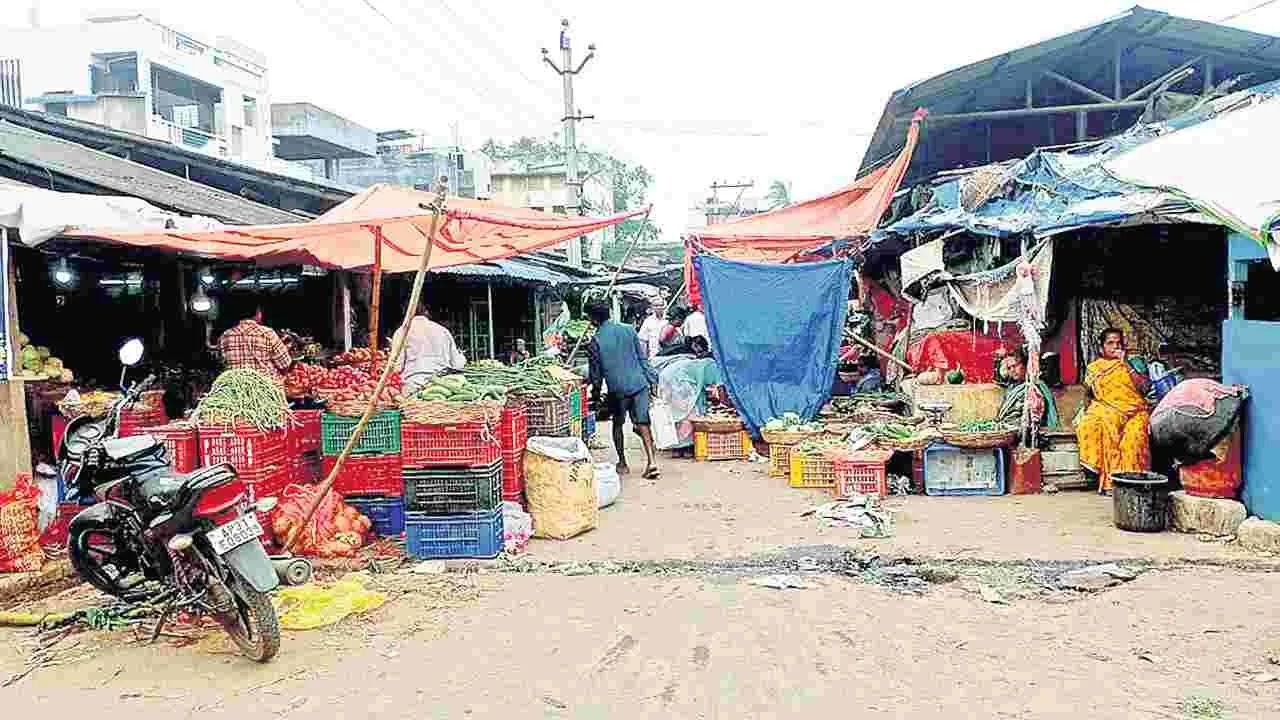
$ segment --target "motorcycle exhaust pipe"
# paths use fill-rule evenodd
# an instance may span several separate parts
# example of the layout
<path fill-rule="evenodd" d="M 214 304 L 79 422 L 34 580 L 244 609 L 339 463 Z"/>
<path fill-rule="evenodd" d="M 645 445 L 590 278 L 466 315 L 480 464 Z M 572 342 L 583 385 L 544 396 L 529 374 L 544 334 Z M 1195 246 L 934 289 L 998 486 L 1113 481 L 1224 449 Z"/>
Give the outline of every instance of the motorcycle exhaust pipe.
<path fill-rule="evenodd" d="M 299 586 L 304 585 L 311 579 L 313 567 L 307 559 L 288 556 L 274 556 L 270 558 L 273 568 L 282 584 L 288 586 Z"/>

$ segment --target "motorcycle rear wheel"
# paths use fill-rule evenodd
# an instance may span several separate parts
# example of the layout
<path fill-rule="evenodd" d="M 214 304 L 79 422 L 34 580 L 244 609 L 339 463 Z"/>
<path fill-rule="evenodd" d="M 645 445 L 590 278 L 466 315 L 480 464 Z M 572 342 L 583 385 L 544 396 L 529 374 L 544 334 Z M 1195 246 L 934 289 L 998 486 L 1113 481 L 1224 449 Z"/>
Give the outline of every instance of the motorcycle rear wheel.
<path fill-rule="evenodd" d="M 246 657 L 260 663 L 267 663 L 277 654 L 280 644 L 280 630 L 278 618 L 268 595 L 247 587 L 241 579 L 232 591 L 236 606 L 236 611 L 217 616 L 217 620 Z"/>

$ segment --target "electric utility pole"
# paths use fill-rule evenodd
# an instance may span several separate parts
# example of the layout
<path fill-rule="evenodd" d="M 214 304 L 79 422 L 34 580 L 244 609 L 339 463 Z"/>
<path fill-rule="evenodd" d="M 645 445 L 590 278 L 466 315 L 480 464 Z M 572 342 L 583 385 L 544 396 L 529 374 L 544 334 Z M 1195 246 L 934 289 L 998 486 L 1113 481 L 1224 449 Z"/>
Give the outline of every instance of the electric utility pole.
<path fill-rule="evenodd" d="M 577 210 L 579 215 L 583 214 L 581 203 L 582 184 L 579 179 L 578 162 L 576 143 L 576 122 L 580 120 L 594 119 L 594 116 L 583 116 L 575 107 L 573 91 L 573 79 L 595 55 L 595 44 L 588 45 L 588 54 L 575 69 L 573 63 L 570 39 L 568 33 L 569 23 L 568 19 L 562 19 L 562 29 L 560 35 L 563 68 L 554 62 L 546 48 L 542 49 L 543 60 L 563 79 L 564 112 L 563 116 L 567 174 L 566 183 L 570 190 L 571 206 Z M 581 238 L 576 238 L 568 243 L 568 261 L 572 266 L 581 268 L 582 264 Z"/>

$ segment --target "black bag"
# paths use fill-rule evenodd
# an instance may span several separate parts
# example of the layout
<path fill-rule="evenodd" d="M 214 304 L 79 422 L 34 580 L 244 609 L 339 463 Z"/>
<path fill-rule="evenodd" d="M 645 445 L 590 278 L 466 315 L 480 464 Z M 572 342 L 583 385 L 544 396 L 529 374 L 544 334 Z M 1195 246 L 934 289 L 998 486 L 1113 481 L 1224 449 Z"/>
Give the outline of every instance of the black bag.
<path fill-rule="evenodd" d="M 1152 452 L 1180 464 L 1191 464 L 1211 458 L 1211 451 L 1234 427 L 1247 396 L 1242 393 L 1238 396 L 1222 397 L 1216 400 L 1214 413 L 1204 418 L 1202 409 L 1192 406 L 1185 409 L 1166 408 L 1162 402 L 1152 417 L 1150 435 Z"/>

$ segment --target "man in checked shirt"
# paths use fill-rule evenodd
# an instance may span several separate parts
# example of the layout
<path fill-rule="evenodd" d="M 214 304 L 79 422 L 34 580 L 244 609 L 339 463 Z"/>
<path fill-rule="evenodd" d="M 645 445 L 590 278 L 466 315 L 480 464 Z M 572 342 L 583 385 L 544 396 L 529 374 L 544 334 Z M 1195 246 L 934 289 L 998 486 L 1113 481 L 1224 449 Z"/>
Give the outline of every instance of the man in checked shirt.
<path fill-rule="evenodd" d="M 291 366 L 293 361 L 284 343 L 274 331 L 262 324 L 263 310 L 258 306 L 250 316 L 242 320 L 235 326 L 223 333 L 219 341 L 219 349 L 227 369 L 247 368 L 259 371 L 282 387 L 284 383 L 284 374 Z"/>

